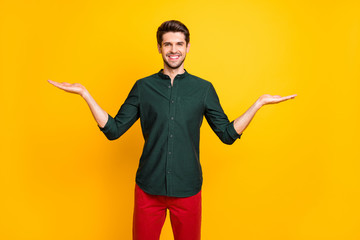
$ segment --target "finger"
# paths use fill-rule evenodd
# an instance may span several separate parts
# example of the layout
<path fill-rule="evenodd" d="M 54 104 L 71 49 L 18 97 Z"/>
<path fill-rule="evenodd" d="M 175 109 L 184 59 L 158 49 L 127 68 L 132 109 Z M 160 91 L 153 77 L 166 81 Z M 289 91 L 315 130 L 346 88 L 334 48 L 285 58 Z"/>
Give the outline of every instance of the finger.
<path fill-rule="evenodd" d="M 283 101 L 295 98 L 295 96 L 298 96 L 296 94 L 287 96 L 281 98 L 281 101 Z"/>
<path fill-rule="evenodd" d="M 49 81 L 51 84 L 59 88 L 64 90 L 68 90 L 68 87 L 65 86 L 61 83 L 56 82 L 52 81 Z"/>
<path fill-rule="evenodd" d="M 48 80 L 49 83 L 55 86 L 58 86 L 59 84 L 60 83 L 50 80 Z"/>
<path fill-rule="evenodd" d="M 49 83 L 55 85 L 53 84 L 58 83 L 56 82 L 51 80 L 47 80 Z"/>
<path fill-rule="evenodd" d="M 50 83 L 55 86 L 57 87 L 61 86 L 61 83 L 56 82 L 52 81 Z"/>
<path fill-rule="evenodd" d="M 292 94 L 294 95 L 285 96 L 288 97 L 293 98 L 297 96 L 297 94 Z"/>

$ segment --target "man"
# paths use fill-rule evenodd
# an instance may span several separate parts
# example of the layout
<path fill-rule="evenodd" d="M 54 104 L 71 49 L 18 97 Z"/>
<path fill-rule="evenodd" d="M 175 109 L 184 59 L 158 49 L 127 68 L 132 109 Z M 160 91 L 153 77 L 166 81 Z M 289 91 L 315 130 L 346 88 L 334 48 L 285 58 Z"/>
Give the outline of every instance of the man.
<path fill-rule="evenodd" d="M 185 25 L 178 21 L 172 20 L 163 23 L 158 29 L 157 34 L 158 50 L 164 60 L 164 68 L 157 73 L 136 81 L 127 98 L 114 118 L 102 109 L 91 96 L 84 86 L 78 83 L 59 83 L 48 80 L 52 84 L 66 91 L 79 94 L 86 100 L 99 127 L 109 140 L 117 139 L 124 133 L 140 118 L 141 125 L 145 143 L 136 176 L 133 227 L 133 239 L 140 240 L 158 240 L 166 217 L 166 212 L 169 208 L 171 222 L 175 240 L 200 240 L 202 171 L 199 159 L 199 144 L 200 128 L 204 115 L 213 130 L 224 143 L 231 144 L 240 137 L 258 110 L 265 104 L 281 102 L 296 97 L 292 95 L 284 97 L 279 96 L 263 95 L 241 116 L 230 122 L 221 107 L 218 97 L 212 84 L 207 81 L 188 73 L 184 68 L 184 60 L 190 48 L 189 38 L 190 34 Z"/>

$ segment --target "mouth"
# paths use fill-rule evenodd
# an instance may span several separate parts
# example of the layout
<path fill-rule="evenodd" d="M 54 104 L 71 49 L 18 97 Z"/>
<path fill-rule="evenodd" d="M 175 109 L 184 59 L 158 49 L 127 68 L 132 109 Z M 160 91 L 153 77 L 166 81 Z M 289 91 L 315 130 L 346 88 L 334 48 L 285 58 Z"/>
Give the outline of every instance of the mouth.
<path fill-rule="evenodd" d="M 166 57 L 168 57 L 170 61 L 175 61 L 179 59 L 180 57 L 180 55 L 169 55 Z"/>

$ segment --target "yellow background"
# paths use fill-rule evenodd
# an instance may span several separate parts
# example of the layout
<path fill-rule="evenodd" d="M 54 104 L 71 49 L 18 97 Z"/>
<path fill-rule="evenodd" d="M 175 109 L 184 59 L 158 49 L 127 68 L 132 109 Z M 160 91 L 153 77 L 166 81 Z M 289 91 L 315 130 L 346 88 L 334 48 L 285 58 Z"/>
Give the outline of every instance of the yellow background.
<path fill-rule="evenodd" d="M 204 173 L 202 239 L 287 240 L 360 240 L 360 156 L 359 152 L 360 28 L 360 3 L 356 1 L 260 1 L 84 1 L 19 1 L 1 0 L 0 5 L 0 99 L 1 103 L 0 204 L 0 240 L 55 240 L 59 239 L 94 240 L 131 239 L 132 216 L 135 175 L 143 143 L 139 121 L 118 140 L 109 142 L 99 130 L 86 103 L 80 96 L 64 92 L 48 83 L 47 79 L 83 84 L 103 109 L 114 116 L 136 80 L 159 71 L 164 66 L 156 48 L 156 29 L 163 21 L 177 19 L 186 24 L 190 31 L 191 48 L 184 65 L 188 72 L 213 82 L 224 109 L 231 120 L 241 115 L 264 93 L 283 95 L 298 94 L 296 98 L 279 104 L 267 105 L 260 109 L 240 140 L 229 146 L 222 144 L 204 120 L 201 135 L 201 161 Z M 168 217 L 160 239 L 173 239 Z"/>

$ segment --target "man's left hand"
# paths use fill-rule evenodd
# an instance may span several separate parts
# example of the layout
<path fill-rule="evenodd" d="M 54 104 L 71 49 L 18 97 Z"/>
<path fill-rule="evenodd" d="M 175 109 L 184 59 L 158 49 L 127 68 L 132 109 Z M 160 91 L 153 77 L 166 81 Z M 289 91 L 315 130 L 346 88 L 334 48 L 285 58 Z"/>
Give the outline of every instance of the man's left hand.
<path fill-rule="evenodd" d="M 291 99 L 296 98 L 294 97 L 298 95 L 296 94 L 295 94 L 287 96 L 282 97 L 278 95 L 273 95 L 265 94 L 261 96 L 260 96 L 258 100 L 259 102 L 262 106 L 266 104 L 273 104 L 285 101 Z"/>

